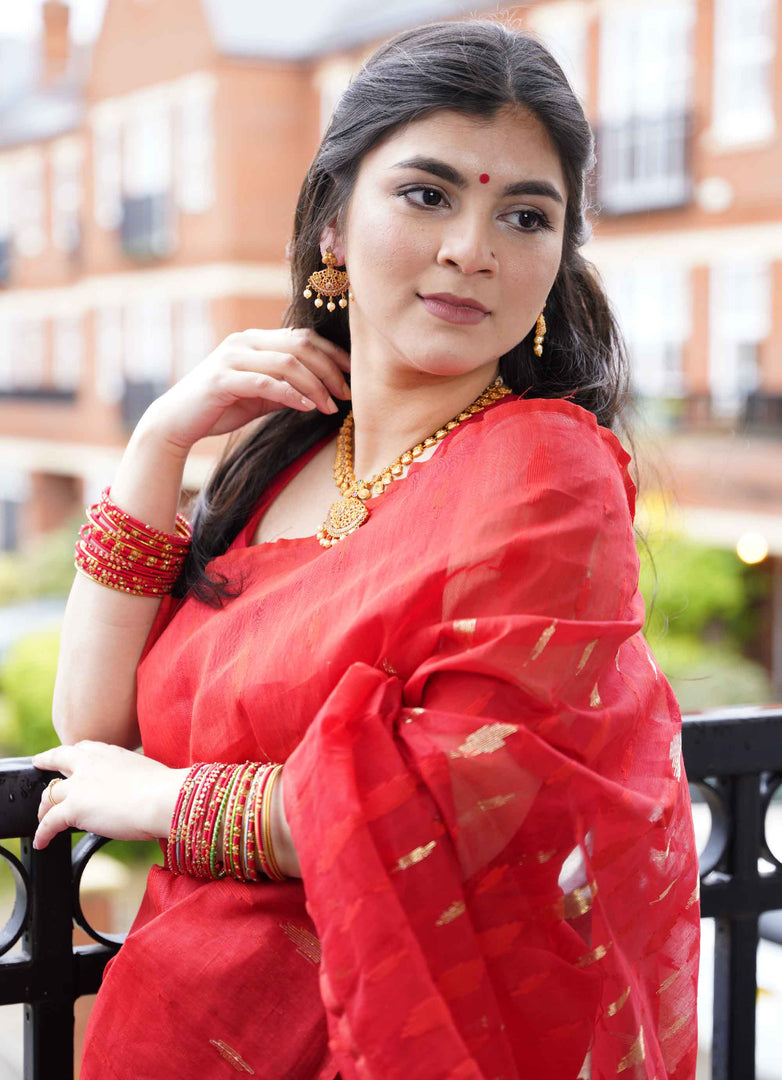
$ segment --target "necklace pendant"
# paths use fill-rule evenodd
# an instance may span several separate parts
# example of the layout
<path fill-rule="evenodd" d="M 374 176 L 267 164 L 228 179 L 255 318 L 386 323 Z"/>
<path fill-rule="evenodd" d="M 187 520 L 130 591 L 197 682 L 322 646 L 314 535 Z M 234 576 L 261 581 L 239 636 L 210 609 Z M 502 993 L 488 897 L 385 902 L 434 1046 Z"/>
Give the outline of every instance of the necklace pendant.
<path fill-rule="evenodd" d="M 322 546 L 331 546 L 359 527 L 369 517 L 369 511 L 362 500 L 354 495 L 350 495 L 336 501 L 329 509 L 326 520 L 318 533 L 318 538 Z"/>

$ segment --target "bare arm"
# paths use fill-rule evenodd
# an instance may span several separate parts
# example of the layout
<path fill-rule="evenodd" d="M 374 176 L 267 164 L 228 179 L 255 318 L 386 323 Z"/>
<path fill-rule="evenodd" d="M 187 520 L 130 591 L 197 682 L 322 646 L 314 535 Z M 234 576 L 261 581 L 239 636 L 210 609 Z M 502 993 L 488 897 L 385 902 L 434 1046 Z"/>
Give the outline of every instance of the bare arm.
<path fill-rule="evenodd" d="M 160 604 L 160 598 L 137 596 L 106 587 L 76 572 L 64 615 L 53 702 L 53 725 L 63 744 L 91 738 L 131 749 L 141 745 L 136 713 L 136 667 Z M 132 434 L 111 487 L 111 498 L 121 509 L 157 528 L 173 533 L 187 451 L 172 444 L 157 432 L 146 413 Z"/>

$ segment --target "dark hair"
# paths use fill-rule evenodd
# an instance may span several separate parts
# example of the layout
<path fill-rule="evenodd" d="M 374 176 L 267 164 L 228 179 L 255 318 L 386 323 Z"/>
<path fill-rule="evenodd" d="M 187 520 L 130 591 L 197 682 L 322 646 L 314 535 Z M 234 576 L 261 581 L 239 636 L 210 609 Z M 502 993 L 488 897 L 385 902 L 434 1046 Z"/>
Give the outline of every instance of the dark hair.
<path fill-rule="evenodd" d="M 628 395 L 628 363 L 622 336 L 597 271 L 578 251 L 592 233 L 586 217 L 586 180 L 595 163 L 593 135 L 580 103 L 557 61 L 532 32 L 512 30 L 497 21 L 435 22 L 402 32 L 380 46 L 355 74 L 337 106 L 298 196 L 291 249 L 292 301 L 282 320 L 286 327 L 310 327 L 349 351 L 350 339 L 347 311 L 318 309 L 301 295 L 310 275 L 321 267 L 320 237 L 330 221 L 344 217 L 363 156 L 401 126 L 446 108 L 481 118 L 492 118 L 508 107 L 524 107 L 542 123 L 557 150 L 566 185 L 567 199 L 561 265 L 547 300 L 544 355 L 538 359 L 533 350 L 534 325 L 524 339 L 499 359 L 499 372 L 512 391 L 531 397 L 568 398 L 594 414 L 601 425 L 614 430 Z M 224 597 L 235 595 L 225 577 L 215 582 L 204 572 L 208 561 L 225 551 L 249 518 L 266 487 L 281 470 L 341 424 L 352 403 L 337 399 L 339 410 L 334 415 L 283 408 L 268 417 L 225 454 L 198 497 L 192 515 L 193 543 L 173 593 L 180 597 L 190 592 L 211 606 L 221 606 Z"/>

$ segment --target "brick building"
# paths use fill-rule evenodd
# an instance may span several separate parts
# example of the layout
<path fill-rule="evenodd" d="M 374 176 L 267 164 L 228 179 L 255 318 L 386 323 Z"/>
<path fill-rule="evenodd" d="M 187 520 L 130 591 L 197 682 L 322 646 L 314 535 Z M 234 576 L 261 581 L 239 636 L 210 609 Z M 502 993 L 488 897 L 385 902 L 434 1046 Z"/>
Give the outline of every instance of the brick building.
<path fill-rule="evenodd" d="M 298 188 L 334 102 L 354 69 L 380 40 L 406 25 L 434 18 L 486 14 L 537 30 L 561 62 L 597 134 L 594 236 L 584 249 L 606 282 L 630 346 L 636 388 L 672 482 L 684 528 L 704 540 L 730 547 L 749 529 L 765 537 L 778 598 L 768 661 L 782 685 L 782 469 L 782 206 L 782 141 L 777 123 L 782 87 L 782 25 L 778 0 L 554 0 L 501 8 L 451 0 L 419 0 L 371 7 L 347 0 L 304 18 L 240 0 L 108 0 L 101 32 L 89 50 L 69 44 L 67 6 L 50 0 L 44 6 L 44 31 L 31 59 L 19 44 L 0 40 L 0 547 L 17 548 L 93 499 L 110 479 L 129 433 L 149 402 L 237 328 L 278 325 L 290 283 L 285 254 Z M 199 442 L 188 461 L 184 484 L 194 488 L 205 478 L 223 440 Z"/>

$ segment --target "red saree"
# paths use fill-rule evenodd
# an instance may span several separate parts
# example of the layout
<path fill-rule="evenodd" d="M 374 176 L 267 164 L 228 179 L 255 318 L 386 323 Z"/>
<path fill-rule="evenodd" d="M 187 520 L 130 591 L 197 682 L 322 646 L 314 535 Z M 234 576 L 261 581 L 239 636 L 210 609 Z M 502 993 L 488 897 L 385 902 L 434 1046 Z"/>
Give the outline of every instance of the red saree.
<path fill-rule="evenodd" d="M 283 760 L 286 809 L 304 880 L 256 885 L 180 878 L 155 865 L 129 938 L 108 967 L 87 1031 L 81 1080 L 222 1077 L 237 1072 L 270 1078 L 372 1080 L 605 1080 L 694 1080 L 699 939 L 698 867 L 676 700 L 640 633 L 644 615 L 632 526 L 635 492 L 620 442 L 571 402 L 509 396 L 450 432 L 434 454 L 370 502 L 370 521 L 331 550 L 310 537 L 246 546 L 267 504 L 327 438 L 279 475 L 230 549 L 210 567 L 246 577 L 245 591 L 218 612 L 192 600 L 164 600 L 138 668 L 138 712 L 145 752 L 173 767 L 214 760 Z"/>

